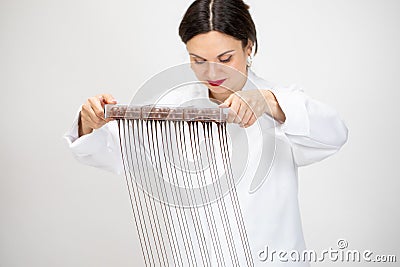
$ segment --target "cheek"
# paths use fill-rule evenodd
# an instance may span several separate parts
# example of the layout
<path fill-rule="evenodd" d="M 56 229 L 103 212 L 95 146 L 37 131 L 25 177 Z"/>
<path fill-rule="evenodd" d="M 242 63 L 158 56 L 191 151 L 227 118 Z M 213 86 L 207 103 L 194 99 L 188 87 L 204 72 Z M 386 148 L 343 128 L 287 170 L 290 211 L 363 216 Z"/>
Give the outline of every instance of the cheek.
<path fill-rule="evenodd" d="M 230 78 L 229 85 L 233 91 L 236 91 L 241 89 L 242 88 L 237 88 L 238 86 L 243 84 L 247 78 L 246 75 L 247 61 L 246 61 L 242 59 L 241 60 L 237 60 L 233 62 L 230 65 L 229 76 Z"/>
<path fill-rule="evenodd" d="M 240 80 L 244 73 L 245 75 L 246 71 L 247 65 L 247 61 L 241 57 L 242 58 L 237 58 L 229 64 L 229 74 L 235 81 Z"/>
<path fill-rule="evenodd" d="M 195 75 L 199 81 L 204 81 L 206 77 L 206 73 L 205 68 L 200 65 L 197 65 L 193 63 L 191 64 L 191 68 Z"/>
<path fill-rule="evenodd" d="M 246 67 L 247 61 L 243 58 L 239 58 L 232 62 L 231 68 L 232 67 L 237 70 L 243 73 L 245 73 L 246 69 Z"/>
<path fill-rule="evenodd" d="M 190 67 L 194 73 L 196 77 L 197 77 L 200 81 L 202 77 L 203 79 L 204 73 L 204 67 L 202 67 L 203 65 L 196 64 L 194 60 L 190 60 Z"/>

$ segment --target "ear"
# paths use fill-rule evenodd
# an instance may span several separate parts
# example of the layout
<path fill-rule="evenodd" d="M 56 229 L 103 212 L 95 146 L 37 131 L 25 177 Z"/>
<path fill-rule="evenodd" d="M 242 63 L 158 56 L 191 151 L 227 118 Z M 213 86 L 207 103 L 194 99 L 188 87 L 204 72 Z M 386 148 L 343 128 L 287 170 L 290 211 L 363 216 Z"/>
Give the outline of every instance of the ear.
<path fill-rule="evenodd" d="M 246 48 L 246 52 L 249 57 L 252 53 L 252 49 L 254 44 L 253 45 L 253 40 L 252 42 L 249 38 L 248 41 L 248 43 Z"/>

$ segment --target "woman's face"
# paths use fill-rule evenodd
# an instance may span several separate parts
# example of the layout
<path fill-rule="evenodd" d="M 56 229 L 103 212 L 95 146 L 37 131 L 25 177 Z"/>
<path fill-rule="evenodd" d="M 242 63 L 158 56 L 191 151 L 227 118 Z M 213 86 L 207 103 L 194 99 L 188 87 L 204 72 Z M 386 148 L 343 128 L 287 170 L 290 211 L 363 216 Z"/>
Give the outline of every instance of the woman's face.
<path fill-rule="evenodd" d="M 189 40 L 186 45 L 190 58 L 191 66 L 197 78 L 209 88 L 211 96 L 216 99 L 223 101 L 233 92 L 241 90 L 246 82 L 247 78 L 247 58 L 251 53 L 252 44 L 250 40 L 247 47 L 243 49 L 241 41 L 236 39 L 231 36 L 215 31 L 211 31 L 206 33 L 197 35 Z"/>

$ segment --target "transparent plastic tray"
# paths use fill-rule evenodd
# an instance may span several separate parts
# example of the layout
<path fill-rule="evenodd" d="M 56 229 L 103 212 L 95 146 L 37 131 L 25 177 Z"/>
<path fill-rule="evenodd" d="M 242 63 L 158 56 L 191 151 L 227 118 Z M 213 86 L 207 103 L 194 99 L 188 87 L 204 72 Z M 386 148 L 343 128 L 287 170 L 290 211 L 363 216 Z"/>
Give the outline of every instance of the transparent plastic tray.
<path fill-rule="evenodd" d="M 223 108 L 200 108 L 192 106 L 186 107 L 175 107 L 167 106 L 149 105 L 141 106 L 125 105 L 119 104 L 115 105 L 107 104 L 105 107 L 105 118 L 126 119 L 158 120 L 187 121 L 211 121 L 222 122 L 227 120 L 227 109 Z"/>

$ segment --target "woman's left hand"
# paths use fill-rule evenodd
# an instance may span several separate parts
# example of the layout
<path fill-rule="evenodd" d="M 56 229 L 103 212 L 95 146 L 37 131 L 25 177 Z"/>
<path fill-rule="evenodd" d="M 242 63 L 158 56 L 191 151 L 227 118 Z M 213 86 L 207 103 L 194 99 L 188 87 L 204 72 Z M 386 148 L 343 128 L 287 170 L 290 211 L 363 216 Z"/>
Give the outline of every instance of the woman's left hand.
<path fill-rule="evenodd" d="M 227 122 L 231 122 L 240 124 L 240 126 L 246 128 L 252 125 L 256 122 L 257 118 L 266 112 L 268 114 L 281 123 L 283 123 L 286 119 L 285 115 L 281 109 L 273 93 L 269 90 L 250 90 L 246 91 L 239 91 L 231 94 L 219 107 L 224 108 L 230 108 L 228 115 Z"/>

